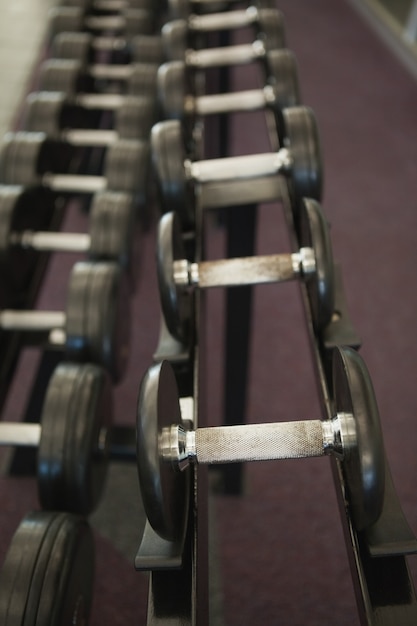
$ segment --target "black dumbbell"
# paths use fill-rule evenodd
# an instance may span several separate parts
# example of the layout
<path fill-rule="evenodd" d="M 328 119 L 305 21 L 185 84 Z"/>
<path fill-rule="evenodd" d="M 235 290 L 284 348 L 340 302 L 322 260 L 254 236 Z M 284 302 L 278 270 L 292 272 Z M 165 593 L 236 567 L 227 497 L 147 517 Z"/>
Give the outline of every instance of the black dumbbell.
<path fill-rule="evenodd" d="M 284 109 L 282 113 L 283 123 L 284 147 L 277 152 L 207 160 L 193 162 L 187 158 L 183 131 L 178 120 L 160 122 L 152 128 L 151 137 L 152 159 L 160 192 L 162 205 L 166 211 L 174 210 L 180 214 L 184 223 L 192 222 L 195 208 L 194 187 L 210 183 L 218 184 L 236 181 L 263 179 L 281 174 L 289 178 L 296 200 L 305 197 L 321 200 L 323 179 L 321 150 L 317 125 L 312 110 L 306 107 L 299 106 Z"/>
<path fill-rule="evenodd" d="M 37 227 L 38 202 L 33 190 L 18 186 L 0 186 L 0 282 L 7 281 L 15 266 L 19 268 L 25 265 L 25 258 L 28 250 L 42 251 L 85 252 L 91 261 L 114 261 L 128 274 L 133 284 L 134 280 L 134 241 L 136 212 L 133 199 L 129 194 L 106 192 L 96 194 L 93 199 L 89 217 L 89 234 L 63 232 L 39 231 Z M 18 292 L 22 287 L 23 276 L 20 280 L 12 281 L 10 288 Z M 42 192 L 38 201 L 44 200 Z"/>
<path fill-rule="evenodd" d="M 119 139 L 136 139 L 149 140 L 150 131 L 156 120 L 155 105 L 155 99 L 150 97 L 128 96 L 124 97 L 115 111 L 113 128 L 109 130 L 101 129 L 94 129 L 88 126 L 94 116 L 88 113 L 96 110 L 88 109 L 79 104 L 75 105 L 63 92 L 33 92 L 27 97 L 26 104 L 23 114 L 23 128 L 30 132 L 43 132 L 51 139 L 67 142 L 73 145 L 84 147 L 105 147 L 115 142 Z M 102 118 L 99 114 L 97 122 Z M 88 95 L 85 100 L 88 105 Z M 81 104 L 84 99 L 80 98 Z"/>
<path fill-rule="evenodd" d="M 138 202 L 145 204 L 149 155 L 149 143 L 137 140 L 119 140 L 108 147 L 106 151 L 103 176 L 76 175 L 55 173 L 56 168 L 66 171 L 67 163 L 63 163 L 63 155 L 68 144 L 51 140 L 43 133 L 18 132 L 5 134 L 0 157 L 0 182 L 9 185 L 19 185 L 31 187 L 45 187 L 59 194 L 93 194 L 105 190 L 132 193 Z"/>
<path fill-rule="evenodd" d="M 51 57 L 59 59 L 70 59 L 77 60 L 85 65 L 94 62 L 97 54 L 108 53 L 111 63 L 130 63 L 135 62 L 161 64 L 163 60 L 162 42 L 160 36 L 146 35 L 139 35 L 129 38 L 107 37 L 103 36 L 95 37 L 88 33 L 78 32 L 66 32 L 58 35 L 54 38 L 51 48 Z"/>
<path fill-rule="evenodd" d="M 162 43 L 166 60 L 182 60 L 191 68 L 199 69 L 229 65 L 239 65 L 261 60 L 267 63 L 267 51 L 285 47 L 285 28 L 282 14 L 277 9 L 270 10 L 254 11 L 259 34 L 253 43 L 240 45 L 224 46 L 219 48 L 193 49 L 192 35 L 202 31 L 197 26 L 197 21 L 195 28 L 184 20 L 176 20 L 165 24 L 161 29 Z M 213 28 L 209 28 L 210 23 L 204 32 L 218 29 L 221 22 L 227 24 L 227 12 L 218 14 L 203 16 L 192 16 L 197 20 L 213 20 Z M 240 25 L 238 19 L 236 25 Z M 230 20 L 232 25 L 234 20 Z"/>
<path fill-rule="evenodd" d="M 122 33 L 127 36 L 140 34 L 152 34 L 154 31 L 154 16 L 151 12 L 141 9 L 129 8 L 125 8 L 117 14 L 113 15 L 98 15 L 86 13 L 84 9 L 77 7 L 55 7 L 49 10 L 49 30 L 52 37 L 61 32 L 85 31 L 94 32 L 111 32 Z"/>
<path fill-rule="evenodd" d="M 77 60 L 65 59 L 49 59 L 42 64 L 39 74 L 39 91 L 47 91 L 62 92 L 71 97 L 81 93 L 92 93 L 96 92 L 97 81 L 120 83 L 124 94 L 135 96 L 144 96 L 153 97 L 156 93 L 157 75 L 158 65 L 154 64 L 138 63 L 119 65 L 98 64 L 85 66 Z M 98 94 L 104 96 L 114 96 L 113 92 L 108 94 Z"/>
<path fill-rule="evenodd" d="M 311 308 L 313 325 L 316 331 L 320 331 L 330 322 L 334 309 L 334 271 L 332 249 L 327 224 L 319 204 L 315 200 L 305 199 L 300 206 L 300 229 L 302 234 L 299 251 L 292 254 L 280 254 L 208 261 L 193 263 L 187 260 L 180 231 L 179 217 L 174 213 L 168 213 L 162 216 L 159 223 L 157 239 L 157 270 L 161 301 L 165 322 L 172 335 L 181 340 L 186 339 L 189 322 L 189 305 L 183 301 L 190 297 L 190 288 L 236 287 L 244 285 L 275 283 L 293 280 L 299 278 L 305 281 Z"/>
<path fill-rule="evenodd" d="M 15 331 L 26 333 L 33 339 L 46 343 L 51 347 L 64 349 L 70 359 L 78 361 L 88 361 L 100 364 L 108 370 L 115 381 L 119 381 L 125 372 L 129 353 L 130 313 L 130 303 L 128 282 L 125 274 L 118 265 L 108 262 L 79 262 L 74 265 L 70 275 L 67 294 L 66 311 L 17 310 L 5 309 L 0 310 L 0 334 Z"/>
<path fill-rule="evenodd" d="M 282 114 L 282 109 L 301 104 L 297 67 L 295 57 L 287 48 L 268 52 L 270 72 L 266 86 L 261 89 L 198 96 L 194 97 L 185 62 L 179 61 L 174 61 L 163 64 L 158 71 L 158 99 L 163 118 L 181 120 L 186 129 L 187 134 L 192 134 L 196 118 L 209 115 L 242 111 L 252 111 L 268 108 L 272 110 L 275 115 L 279 139 L 282 143 L 284 133 Z"/>
<path fill-rule="evenodd" d="M 60 626 L 67 624 L 79 625 L 88 624 L 93 595 L 94 567 L 95 553 L 93 533 L 86 520 L 64 512 L 41 511 L 28 513 L 20 524 L 13 537 L 0 572 L 0 622 L 5 626 L 22 626 L 28 622 L 39 625 Z"/>
<path fill-rule="evenodd" d="M 183 533 L 186 517 L 188 491 L 186 485 L 187 472 L 182 471 L 192 462 L 211 464 L 263 460 L 294 459 L 332 454 L 341 460 L 346 484 L 346 498 L 356 530 L 362 530 L 373 524 L 381 514 L 385 487 L 385 464 L 383 440 L 376 401 L 370 377 L 363 361 L 357 352 L 349 348 L 335 348 L 333 359 L 334 419 L 207 428 L 187 430 L 183 427 L 175 376 L 168 362 L 153 366 L 144 377 L 139 394 L 137 428 L 137 454 L 139 478 L 144 505 L 149 523 L 160 536 L 171 541 L 179 538 Z"/>
<path fill-rule="evenodd" d="M 94 511 L 100 501 L 107 474 L 109 458 L 109 443 L 108 439 L 113 417 L 112 387 L 109 378 L 103 368 L 90 364 L 61 363 L 55 369 L 49 382 L 42 409 L 41 423 L 8 422 L 0 421 L 0 446 L 29 447 L 37 447 L 37 476 L 39 500 L 42 508 L 49 510 L 63 510 L 78 514 L 87 515 Z"/>

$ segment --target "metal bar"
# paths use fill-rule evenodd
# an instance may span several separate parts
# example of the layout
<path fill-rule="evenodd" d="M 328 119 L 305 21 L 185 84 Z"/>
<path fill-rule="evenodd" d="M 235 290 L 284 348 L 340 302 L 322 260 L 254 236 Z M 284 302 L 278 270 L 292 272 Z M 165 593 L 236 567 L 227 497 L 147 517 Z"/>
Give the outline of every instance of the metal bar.
<path fill-rule="evenodd" d="M 94 78 L 98 79 L 119 80 L 126 80 L 130 78 L 133 72 L 132 65 L 113 65 L 99 64 L 95 64 L 88 67 L 87 70 L 88 74 Z"/>
<path fill-rule="evenodd" d="M 41 434 L 41 428 L 40 424 L 28 424 L 19 422 L 13 423 L 0 422 L 0 445 L 5 446 L 9 445 L 14 446 L 36 447 L 39 445 Z"/>
<path fill-rule="evenodd" d="M 220 159 L 211 159 L 192 162 L 186 161 L 185 164 L 187 176 L 199 183 L 204 183 L 219 182 L 231 180 L 252 179 L 276 175 L 280 172 L 287 170 L 290 166 L 290 155 L 288 150 L 284 148 L 275 153 L 267 153 L 224 158 Z"/>
<path fill-rule="evenodd" d="M 267 100 L 266 89 L 248 90 L 237 92 L 222 93 L 204 96 L 200 96 L 194 99 L 193 103 L 195 112 L 199 115 L 203 116 L 238 111 L 254 111 L 263 109 L 266 105 Z"/>
<path fill-rule="evenodd" d="M 10 237 L 13 244 L 17 243 L 25 247 L 32 248 L 39 251 L 85 252 L 89 251 L 91 243 L 91 238 L 89 234 L 81 233 L 51 232 L 45 231 L 25 231 L 21 233 L 15 233 Z"/>
<path fill-rule="evenodd" d="M 199 32 L 209 32 L 214 31 L 235 29 L 249 26 L 257 21 L 258 17 L 258 11 L 253 7 L 251 7 L 246 10 L 238 10 L 202 15 L 191 15 L 188 20 L 188 25 L 189 29 Z"/>
<path fill-rule="evenodd" d="M 58 328 L 65 328 L 66 320 L 66 314 L 63 312 L 55 311 L 51 312 L 45 311 L 32 311 L 10 310 L 4 310 L 0 312 L 0 326 L 2 330 L 23 331 L 23 332 L 46 331 L 52 330 Z"/>
<path fill-rule="evenodd" d="M 294 260 L 291 254 L 278 254 L 274 255 L 263 255 L 251 257 L 236 258 L 202 262 L 191 265 L 197 269 L 190 272 L 191 276 L 197 274 L 196 279 L 200 288 L 221 287 L 232 287 L 246 285 L 282 282 L 294 279 L 299 273 L 298 268 L 294 264 Z"/>
<path fill-rule="evenodd" d="M 54 174 L 48 173 L 43 175 L 42 180 L 43 185 L 50 188 L 54 191 L 58 192 L 77 193 L 90 193 L 92 194 L 101 191 L 106 190 L 107 186 L 107 181 L 105 177 L 101 176 L 61 174 Z"/>
<path fill-rule="evenodd" d="M 61 132 L 61 136 L 62 140 L 74 146 L 101 147 L 106 147 L 118 140 L 119 134 L 115 130 L 93 129 L 71 129 Z"/>
<path fill-rule="evenodd" d="M 127 22 L 125 16 L 110 15 L 112 16 L 89 16 L 84 19 L 84 24 L 85 28 L 93 30 L 121 30 L 126 28 Z"/>
<path fill-rule="evenodd" d="M 88 109 L 99 109 L 112 110 L 117 109 L 124 105 L 126 100 L 125 96 L 117 94 L 80 94 L 74 97 L 75 104 Z"/>
<path fill-rule="evenodd" d="M 261 41 L 254 41 L 252 44 L 246 44 L 236 45 L 225 48 L 211 48 L 199 50 L 194 50 L 190 49 L 186 51 L 185 57 L 185 61 L 188 66 L 199 68 L 219 67 L 227 65 L 243 65 L 265 57 L 266 53 L 264 45 Z"/>

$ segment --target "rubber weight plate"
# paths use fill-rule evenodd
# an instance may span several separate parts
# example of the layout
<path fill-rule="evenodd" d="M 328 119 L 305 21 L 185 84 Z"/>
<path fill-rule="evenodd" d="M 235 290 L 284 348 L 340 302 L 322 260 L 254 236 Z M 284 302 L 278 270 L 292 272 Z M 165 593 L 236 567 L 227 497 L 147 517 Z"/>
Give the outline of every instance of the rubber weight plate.
<path fill-rule="evenodd" d="M 321 201 L 323 182 L 323 174 L 321 148 L 317 124 L 312 110 L 304 106 L 288 108 L 283 111 L 284 131 L 284 146 L 289 149 L 292 162 L 292 172 L 291 177 L 295 194 L 297 198 L 309 197 Z"/>
<path fill-rule="evenodd" d="M 130 193 L 134 194 L 140 206 L 144 206 L 147 200 L 147 196 L 149 180 L 148 174 L 150 157 L 149 150 L 149 143 L 144 141 L 123 139 L 108 147 L 105 158 L 104 169 L 104 174 L 107 179 L 107 186 L 110 191 L 114 191 Z"/>
<path fill-rule="evenodd" d="M 68 59 L 49 59 L 41 65 L 39 76 L 39 90 L 44 91 L 62 92 L 68 95 L 76 95 L 78 91 L 83 91 L 80 88 L 80 76 L 82 68 L 82 64 L 78 60 Z M 91 87 L 93 91 L 93 81 L 90 79 Z"/>
<path fill-rule="evenodd" d="M 190 321 L 190 303 L 192 296 L 186 291 L 180 291 L 174 281 L 174 261 L 186 258 L 181 236 L 179 220 L 173 211 L 162 216 L 159 222 L 157 237 L 157 274 L 162 308 L 166 325 L 170 333 L 175 337 L 181 340 L 186 340 L 188 334 Z"/>
<path fill-rule="evenodd" d="M 124 273 L 115 263 L 77 263 L 72 270 L 68 291 L 66 332 L 67 338 L 67 353 L 73 358 L 79 361 L 89 361 L 100 364 L 108 371 L 115 383 L 121 379 L 126 369 L 129 355 L 130 335 L 130 303 L 128 281 Z"/>
<path fill-rule="evenodd" d="M 281 48 L 285 48 L 286 44 L 284 15 L 275 8 L 272 9 L 262 9 L 258 10 L 259 28 L 259 33 L 258 38 L 263 40 L 267 50 L 275 50 Z"/>
<path fill-rule="evenodd" d="M 356 530 L 360 531 L 375 523 L 382 511 L 384 497 L 385 477 L 384 447 L 378 409 L 371 379 L 363 360 L 355 350 L 347 348 L 335 348 L 333 359 L 333 381 L 335 409 L 337 413 L 344 413 L 353 414 L 355 418 L 356 445 L 346 448 L 344 454 L 343 469 L 346 479 L 348 490 L 348 500 Z"/>
<path fill-rule="evenodd" d="M 273 107 L 277 123 L 277 128 L 280 145 L 283 144 L 285 136 L 285 126 L 282 112 L 284 108 L 293 107 L 300 105 L 301 101 L 297 64 L 295 56 L 290 50 L 283 49 L 281 50 L 272 50 L 267 54 L 268 77 L 268 83 L 272 86 L 274 94 L 275 100 Z"/>
<path fill-rule="evenodd" d="M 43 508 L 68 511 L 79 514 L 88 515 L 94 511 L 99 502 L 107 474 L 108 456 L 106 435 L 112 420 L 112 403 L 111 386 L 108 377 L 103 369 L 89 364 L 82 365 L 63 363 L 57 367 L 48 386 L 42 413 L 42 434 L 38 454 L 38 481 L 40 502 Z"/>
<path fill-rule="evenodd" d="M 184 61 L 187 48 L 188 48 L 188 27 L 185 20 L 175 20 L 165 24 L 161 30 L 162 45 L 164 54 L 164 58 L 170 61 L 173 60 L 177 60 Z"/>
<path fill-rule="evenodd" d="M 88 623 L 91 604 L 94 572 L 94 545 L 92 533 L 86 521 L 66 513 L 46 512 L 34 512 L 27 515 L 20 524 L 13 538 L 0 574 L 0 622 L 5 626 L 45 626 L 82 625 Z"/>
<path fill-rule="evenodd" d="M 164 212 L 171 211 L 178 213 L 183 224 L 192 224 L 194 220 L 194 200 L 192 186 L 187 179 L 184 166 L 186 154 L 182 129 L 178 120 L 171 120 L 156 124 L 152 129 L 151 138 L 152 159 Z"/>
<path fill-rule="evenodd" d="M 51 57 L 59 59 L 73 59 L 85 64 L 89 60 L 91 55 L 90 53 L 93 40 L 93 36 L 87 32 L 61 32 L 55 37 L 52 43 Z"/>
<path fill-rule="evenodd" d="M 61 131 L 61 125 L 60 120 L 63 107 L 65 103 L 65 95 L 60 92 L 42 92 L 38 93 L 29 94 L 26 103 L 23 125 L 26 131 L 35 132 L 43 132 L 50 138 L 59 138 Z"/>
<path fill-rule="evenodd" d="M 126 91 L 128 95 L 156 97 L 157 76 L 158 64 L 138 63 L 134 63 L 131 67 L 131 74 L 126 86 Z"/>
<path fill-rule="evenodd" d="M 300 247 L 313 247 L 316 264 L 315 275 L 307 279 L 306 285 L 310 303 L 313 325 L 316 332 L 321 332 L 331 320 L 334 310 L 335 295 L 334 274 L 334 264 L 329 229 L 324 214 L 317 201 L 309 199 L 303 199 L 300 209 Z"/>
<path fill-rule="evenodd" d="M 158 65 L 162 64 L 164 59 L 161 38 L 155 35 L 139 35 L 131 39 L 129 46 L 131 59 L 138 62 Z"/>
<path fill-rule="evenodd" d="M 155 98 L 141 96 L 127 96 L 123 106 L 116 110 L 115 115 L 115 126 L 120 138 L 149 140 L 151 129 L 156 120 L 156 113 Z"/>
<path fill-rule="evenodd" d="M 133 287 L 135 283 L 138 271 L 134 264 L 135 258 L 135 228 L 136 214 L 133 197 L 129 194 L 110 192 L 103 192 L 94 195 L 90 211 L 90 227 L 91 239 L 89 255 L 91 260 L 112 260 L 125 270 Z"/>
<path fill-rule="evenodd" d="M 137 456 L 139 480 L 145 510 L 149 523 L 160 536 L 168 540 L 175 540 L 182 535 L 186 521 L 188 508 L 188 491 L 189 471 L 175 472 L 170 464 L 161 459 L 159 449 L 159 436 L 162 428 L 181 422 L 181 417 L 177 385 L 173 371 L 168 362 L 165 361 L 150 368 L 142 380 L 138 401 L 137 416 Z"/>

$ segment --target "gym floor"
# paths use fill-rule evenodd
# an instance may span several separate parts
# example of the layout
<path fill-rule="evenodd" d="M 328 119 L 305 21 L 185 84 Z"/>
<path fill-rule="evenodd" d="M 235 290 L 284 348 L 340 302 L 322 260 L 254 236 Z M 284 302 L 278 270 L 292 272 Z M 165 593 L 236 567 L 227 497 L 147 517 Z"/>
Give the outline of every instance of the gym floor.
<path fill-rule="evenodd" d="M 415 277 L 415 208 L 408 207 L 415 182 L 416 151 L 410 137 L 415 126 L 416 86 L 341 0 L 319 0 L 313 10 L 306 2 L 306 26 L 301 25 L 299 3 L 283 0 L 289 43 L 299 59 L 303 99 L 317 111 L 324 138 L 326 161 L 326 208 L 332 222 L 332 234 L 339 259 L 352 271 L 346 282 L 346 291 L 359 332 L 364 337 L 365 355 L 371 369 L 389 437 L 387 441 L 390 455 L 395 458 L 393 469 L 410 522 L 416 532 L 415 482 L 402 478 L 403 459 L 411 459 L 404 473 L 415 473 L 415 434 L 391 423 L 403 423 L 416 408 L 414 383 L 417 358 L 414 344 L 416 304 L 411 298 Z M 287 467 L 269 476 L 256 466 L 250 469 L 248 497 L 242 500 L 215 498 L 216 524 L 214 528 L 222 555 L 222 574 L 215 577 L 213 626 L 260 623 L 267 624 L 356 624 L 354 599 L 343 544 L 333 495 L 324 499 L 327 487 L 332 492 L 331 478 L 314 461 L 296 487 L 297 499 L 285 481 Z M 134 573 L 132 563 L 142 523 L 135 466 L 113 465 L 102 506 L 91 520 L 97 531 L 97 584 L 92 626 L 144 623 L 147 588 L 146 577 Z M 0 86 L 0 132 L 10 129 L 18 118 L 20 104 L 33 79 L 32 71 L 41 57 L 46 13 L 53 0 L 0 0 Z M 158 305 L 153 259 L 154 243 L 152 235 L 143 239 L 140 291 L 147 299 L 135 298 L 133 314 L 135 352 L 128 379 L 116 391 L 116 420 L 133 421 L 137 387 L 145 366 L 150 364 L 157 337 L 155 315 Z M 265 353 L 271 351 L 271 336 L 281 337 L 291 316 L 281 310 L 258 329 L 249 409 L 259 418 L 268 414 L 275 401 L 264 393 L 264 387 L 295 390 L 289 377 L 295 357 L 280 344 L 282 370 L 269 366 Z M 37 502 L 33 483 L 8 478 L 1 486 L 3 514 L 0 520 L 2 557 L 11 533 L 9 518 L 15 522 Z M 53 275 L 63 276 L 75 259 L 54 259 L 39 306 L 58 308 L 64 297 L 64 281 L 57 285 Z M 390 155 L 380 165 L 384 150 L 376 149 L 371 140 L 385 135 L 389 118 L 403 123 L 397 134 L 388 127 Z M 326 56 L 304 39 L 308 29 L 328 47 L 334 45 L 334 54 Z M 376 244 L 369 255 L 369 243 L 377 235 L 386 247 L 390 262 L 397 258 L 396 268 L 391 267 Z M 353 48 L 354 71 L 345 68 L 341 85 L 339 64 Z M 309 408 L 309 389 L 297 390 L 298 410 Z M 85 220 L 73 211 L 67 223 L 85 230 Z M 308 359 L 296 358 L 299 377 L 309 368 Z M 347 31 L 334 36 L 341 13 Z M 210 400 L 214 415 L 218 412 L 218 394 L 213 392 Z M 321 491 L 307 481 L 312 473 L 321 484 Z M 276 494 L 292 503 L 288 510 L 277 501 Z M 259 297 L 256 312 L 271 307 Z M 377 101 L 383 108 L 370 117 L 369 112 Z M 211 378 L 212 389 L 217 391 L 219 374 Z M 384 84 L 387 74 L 391 76 L 392 93 Z M 144 345 L 139 331 L 150 328 Z M 262 237 L 267 238 L 274 229 L 264 226 Z M 407 302 L 407 306 L 389 307 L 393 298 L 396 303 Z M 324 575 L 315 574 L 315 567 L 327 569 Z M 269 519 L 277 534 L 271 539 Z M 317 591 L 322 599 L 322 608 L 317 608 Z M 285 398 L 280 397 L 280 408 L 284 414 Z M 304 496 L 311 507 L 306 517 Z M 240 527 L 233 521 L 236 515 L 243 521 Z M 348 103 L 343 94 L 355 95 Z M 340 90 L 333 91 L 339 77 Z M 18 383 L 13 396 L 20 396 Z M 403 3 L 392 1 L 397 9 Z"/>

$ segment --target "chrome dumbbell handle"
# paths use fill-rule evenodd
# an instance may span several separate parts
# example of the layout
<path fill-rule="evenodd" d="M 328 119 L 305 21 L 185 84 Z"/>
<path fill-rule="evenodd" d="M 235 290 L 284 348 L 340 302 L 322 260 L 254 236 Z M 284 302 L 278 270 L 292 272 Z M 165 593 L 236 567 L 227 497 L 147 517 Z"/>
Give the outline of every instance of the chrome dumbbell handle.
<path fill-rule="evenodd" d="M 70 192 L 72 191 L 80 193 L 94 193 L 106 190 L 108 185 L 106 177 L 100 176 L 87 175 L 55 174 L 47 173 L 42 176 L 42 185 L 49 187 L 52 190 L 58 192 Z"/>
<path fill-rule="evenodd" d="M 254 111 L 262 109 L 267 105 L 271 105 L 275 103 L 276 99 L 272 86 L 265 86 L 263 89 L 249 90 L 232 93 L 216 94 L 204 96 L 200 96 L 196 98 L 192 96 L 186 96 L 184 103 L 184 109 L 186 113 L 204 116 L 217 114 L 229 111 Z"/>
<path fill-rule="evenodd" d="M 73 99 L 74 104 L 87 109 L 100 109 L 113 110 L 121 108 L 126 102 L 126 96 L 118 94 L 101 94 L 103 93 L 95 94 L 82 94 L 76 95 Z"/>
<path fill-rule="evenodd" d="M 247 180 L 261 177 L 270 176 L 289 171 L 292 165 L 292 159 L 289 149 L 283 148 L 275 153 L 269 153 L 196 161 L 186 160 L 184 164 L 187 178 L 203 184 L 231 180 Z"/>
<path fill-rule="evenodd" d="M 36 332 L 50 331 L 58 329 L 65 329 L 66 323 L 66 313 L 59 311 L 39 311 L 9 310 L 2 310 L 0 313 L 0 329 L 5 330 Z"/>
<path fill-rule="evenodd" d="M 4 422 L 0 422 L 0 444 L 5 446 L 10 445 L 16 446 L 35 447 L 39 446 L 41 435 L 41 424 L 34 424 L 18 422 L 8 423 Z"/>
<path fill-rule="evenodd" d="M 24 248 L 29 248 L 40 251 L 82 252 L 88 252 L 91 245 L 91 238 L 90 234 L 80 233 L 50 232 L 46 231 L 23 231 L 10 234 L 10 243 L 13 245 L 20 245 Z"/>
<path fill-rule="evenodd" d="M 250 7 L 245 10 L 238 10 L 202 15 L 191 15 L 188 19 L 188 25 L 189 29 L 199 32 L 208 32 L 222 30 L 228 30 L 246 27 L 255 23 L 258 19 L 258 10 L 254 7 Z"/>
<path fill-rule="evenodd" d="M 256 284 L 262 284 L 289 281 L 300 275 L 307 276 L 317 271 L 313 248 L 301 248 L 299 252 L 291 254 L 281 254 L 210 261 L 191 263 L 185 259 L 174 261 L 173 266 L 174 282 L 181 287 L 197 285 L 201 288 L 236 286 Z"/>
<path fill-rule="evenodd" d="M 192 431 L 187 431 L 180 425 L 163 428 L 159 440 L 161 459 L 183 470 L 191 461 L 202 464 L 211 464 L 320 457 L 331 453 L 341 458 L 345 458 L 351 446 L 355 445 L 356 433 L 353 415 L 342 413 L 327 421 L 311 420 L 222 427 L 202 428 Z"/>
<path fill-rule="evenodd" d="M 261 58 L 265 58 L 266 54 L 266 49 L 262 41 L 257 40 L 250 44 L 244 44 L 227 47 L 211 48 L 199 50 L 190 49 L 185 52 L 185 61 L 186 65 L 197 68 L 203 68 L 218 67 L 228 65 L 235 65 L 246 64 Z"/>
<path fill-rule="evenodd" d="M 69 129 L 60 133 L 60 139 L 74 146 L 78 146 L 82 147 L 86 146 L 93 147 L 106 147 L 117 141 L 119 138 L 119 134 L 116 130 L 92 129 Z"/>

